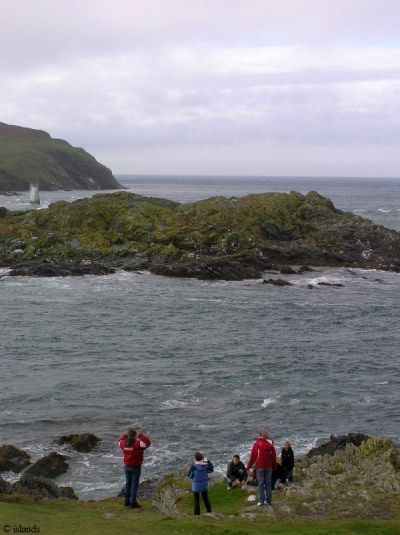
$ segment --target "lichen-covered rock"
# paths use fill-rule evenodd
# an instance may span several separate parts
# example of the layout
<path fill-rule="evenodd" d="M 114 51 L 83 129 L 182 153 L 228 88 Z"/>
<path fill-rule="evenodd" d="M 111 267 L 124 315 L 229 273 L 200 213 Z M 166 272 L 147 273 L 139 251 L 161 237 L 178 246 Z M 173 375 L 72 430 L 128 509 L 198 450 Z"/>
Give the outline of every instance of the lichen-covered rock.
<path fill-rule="evenodd" d="M 82 452 L 91 452 L 102 440 L 92 433 L 83 433 L 81 434 L 77 434 L 65 435 L 59 438 L 56 442 L 60 445 L 67 444 L 76 450 Z"/>
<path fill-rule="evenodd" d="M 12 471 L 18 473 L 30 464 L 30 455 L 24 450 L 18 448 L 13 445 L 4 445 L 0 447 L 0 472 L 5 471 Z"/>
<path fill-rule="evenodd" d="M 371 221 L 336 209 L 330 200 L 313 191 L 303 195 L 296 192 L 249 195 L 241 198 L 218 197 L 186 204 L 124 192 L 104 194 L 70 203 L 58 202 L 43 210 L 20 213 L 6 212 L 2 218 L 2 232 L 0 238 L 0 261 L 15 268 L 10 274 L 21 275 L 55 276 L 110 273 L 119 268 L 132 270 L 145 268 L 156 274 L 204 279 L 219 279 L 238 280 L 248 278 L 259 278 L 271 266 L 278 266 L 287 273 L 293 273 L 291 265 L 300 265 L 299 273 L 310 270 L 309 265 L 372 268 L 400 271 L 400 233 L 375 224 Z M 24 243 L 22 254 L 14 255 L 15 243 Z"/>
<path fill-rule="evenodd" d="M 42 458 L 37 461 L 25 471 L 24 475 L 29 476 L 34 476 L 48 478 L 53 478 L 58 476 L 66 472 L 69 466 L 66 461 L 66 457 L 60 454 L 55 452 L 51 452 L 51 453 Z"/>

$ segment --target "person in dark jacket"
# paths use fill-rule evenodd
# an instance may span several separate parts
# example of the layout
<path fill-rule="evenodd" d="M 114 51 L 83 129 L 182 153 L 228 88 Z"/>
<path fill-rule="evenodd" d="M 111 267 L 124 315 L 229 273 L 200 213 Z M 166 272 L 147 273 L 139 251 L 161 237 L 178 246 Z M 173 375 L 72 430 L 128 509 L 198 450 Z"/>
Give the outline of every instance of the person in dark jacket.
<path fill-rule="evenodd" d="M 192 488 L 194 499 L 194 515 L 200 515 L 200 492 L 202 497 L 207 513 L 211 513 L 211 505 L 208 496 L 208 474 L 214 471 L 213 464 L 205 458 L 202 453 L 196 452 L 194 456 L 196 461 L 191 466 L 188 473 L 188 477 L 192 480 Z"/>
<path fill-rule="evenodd" d="M 143 462 L 143 452 L 151 445 L 151 440 L 140 431 L 133 429 L 129 429 L 123 433 L 119 441 L 119 445 L 123 453 L 125 472 L 126 482 L 124 496 L 124 503 L 126 507 L 137 508 L 142 507 L 137 501 L 137 492 L 139 487 L 139 483 L 141 471 L 141 466 Z"/>
<path fill-rule="evenodd" d="M 249 461 L 246 466 L 247 472 L 255 463 L 259 495 L 259 501 L 257 505 L 262 506 L 267 504 L 271 505 L 272 490 L 271 486 L 272 470 L 276 468 L 276 452 L 272 441 L 268 440 L 268 432 L 265 428 L 260 430 L 260 435 L 256 442 L 253 444 Z"/>
<path fill-rule="evenodd" d="M 280 461 L 277 461 L 276 466 L 276 467 L 272 472 L 272 478 L 271 485 L 273 490 L 278 490 L 284 487 L 284 483 L 286 482 L 286 472 L 282 465 L 281 465 Z"/>
<path fill-rule="evenodd" d="M 239 488 L 246 483 L 248 476 L 245 466 L 241 461 L 239 454 L 234 454 L 231 461 L 228 465 L 226 474 L 227 484 L 227 489 L 230 490 L 235 483 Z"/>
<path fill-rule="evenodd" d="M 286 441 L 282 449 L 281 456 L 281 462 L 282 466 L 286 473 L 286 481 L 293 482 L 294 457 L 294 453 L 290 442 Z"/>

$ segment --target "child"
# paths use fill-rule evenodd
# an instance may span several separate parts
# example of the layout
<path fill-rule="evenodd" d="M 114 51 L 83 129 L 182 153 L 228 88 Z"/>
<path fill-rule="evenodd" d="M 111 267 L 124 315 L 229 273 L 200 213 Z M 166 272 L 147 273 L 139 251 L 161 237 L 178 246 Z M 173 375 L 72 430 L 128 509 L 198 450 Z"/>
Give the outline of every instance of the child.
<path fill-rule="evenodd" d="M 294 455 L 290 442 L 286 441 L 282 449 L 281 456 L 281 463 L 286 473 L 286 478 L 289 482 L 293 482 Z"/>
<path fill-rule="evenodd" d="M 195 461 L 190 468 L 187 476 L 192 479 L 192 488 L 194 499 L 194 515 L 200 515 L 200 492 L 201 494 L 208 514 L 211 512 L 211 505 L 208 498 L 208 474 L 213 472 L 213 466 L 211 462 L 204 458 L 203 454 L 197 451 L 194 456 L 195 457 Z"/>

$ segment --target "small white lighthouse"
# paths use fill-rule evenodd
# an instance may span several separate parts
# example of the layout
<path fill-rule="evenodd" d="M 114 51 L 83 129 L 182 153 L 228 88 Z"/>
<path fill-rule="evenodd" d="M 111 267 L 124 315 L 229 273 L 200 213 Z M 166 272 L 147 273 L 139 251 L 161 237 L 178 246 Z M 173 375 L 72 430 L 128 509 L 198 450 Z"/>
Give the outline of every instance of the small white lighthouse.
<path fill-rule="evenodd" d="M 40 204 L 39 189 L 39 185 L 36 183 L 31 183 L 30 185 L 29 198 L 29 202 L 32 204 Z"/>

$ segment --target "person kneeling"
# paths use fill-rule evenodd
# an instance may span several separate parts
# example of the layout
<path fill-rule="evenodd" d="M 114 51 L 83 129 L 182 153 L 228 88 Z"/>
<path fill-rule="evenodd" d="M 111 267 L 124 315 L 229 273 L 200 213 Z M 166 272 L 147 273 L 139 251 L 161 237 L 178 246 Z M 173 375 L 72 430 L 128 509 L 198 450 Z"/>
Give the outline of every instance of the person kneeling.
<path fill-rule="evenodd" d="M 227 483 L 227 489 L 230 490 L 232 486 L 236 485 L 241 488 L 246 483 L 248 476 L 245 466 L 241 461 L 239 455 L 235 454 L 232 458 L 231 462 L 228 464 L 227 469 L 226 475 Z"/>

